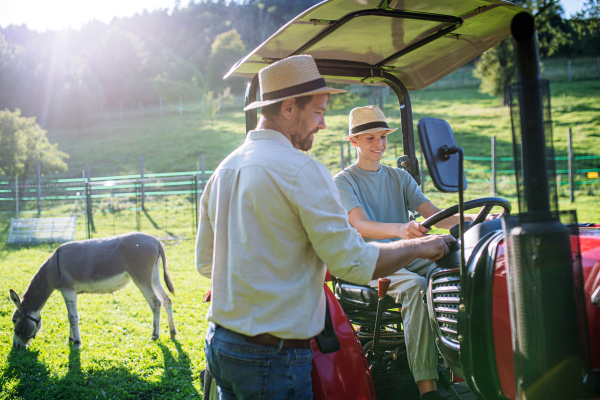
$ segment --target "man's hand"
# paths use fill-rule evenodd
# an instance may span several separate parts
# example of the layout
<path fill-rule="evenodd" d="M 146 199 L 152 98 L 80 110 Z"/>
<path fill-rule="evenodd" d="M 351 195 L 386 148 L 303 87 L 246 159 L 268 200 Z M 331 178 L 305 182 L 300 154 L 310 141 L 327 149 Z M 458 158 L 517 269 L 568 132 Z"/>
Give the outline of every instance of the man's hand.
<path fill-rule="evenodd" d="M 449 253 L 449 244 L 456 240 L 450 235 L 427 235 L 419 240 L 420 249 L 418 258 L 425 259 L 432 261 L 436 261 L 440 259 L 444 256 Z"/>
<path fill-rule="evenodd" d="M 398 237 L 405 239 L 415 239 L 421 237 L 430 230 L 426 228 L 419 223 L 415 221 L 410 222 L 405 224 L 398 224 Z"/>

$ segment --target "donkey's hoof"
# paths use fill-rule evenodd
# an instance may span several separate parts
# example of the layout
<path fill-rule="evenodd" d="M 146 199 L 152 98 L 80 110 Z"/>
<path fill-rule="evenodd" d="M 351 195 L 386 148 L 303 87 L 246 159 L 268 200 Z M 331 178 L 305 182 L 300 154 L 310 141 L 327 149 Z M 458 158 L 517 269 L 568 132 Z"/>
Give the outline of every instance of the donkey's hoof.
<path fill-rule="evenodd" d="M 159 337 L 159 335 L 152 335 L 151 338 L 152 341 L 156 341 Z"/>
<path fill-rule="evenodd" d="M 171 340 L 174 340 L 178 338 L 178 335 L 177 330 L 172 330 L 174 331 L 170 331 Z"/>

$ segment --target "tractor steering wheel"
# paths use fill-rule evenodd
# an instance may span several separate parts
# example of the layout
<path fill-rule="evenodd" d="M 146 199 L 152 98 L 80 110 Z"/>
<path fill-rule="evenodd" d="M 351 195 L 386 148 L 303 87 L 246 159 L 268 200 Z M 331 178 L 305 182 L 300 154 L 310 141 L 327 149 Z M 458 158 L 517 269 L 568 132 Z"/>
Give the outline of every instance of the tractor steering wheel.
<path fill-rule="evenodd" d="M 482 208 L 473 222 L 472 222 L 471 227 L 485 221 L 485 219 L 495 205 L 503 208 L 503 213 L 509 215 L 511 210 L 511 205 L 509 201 L 503 198 L 497 197 L 486 197 L 468 201 L 464 203 L 464 211 L 465 211 L 475 208 L 482 207 Z M 437 223 L 459 212 L 459 205 L 455 205 L 440 211 L 424 220 L 421 225 L 428 229 Z"/>

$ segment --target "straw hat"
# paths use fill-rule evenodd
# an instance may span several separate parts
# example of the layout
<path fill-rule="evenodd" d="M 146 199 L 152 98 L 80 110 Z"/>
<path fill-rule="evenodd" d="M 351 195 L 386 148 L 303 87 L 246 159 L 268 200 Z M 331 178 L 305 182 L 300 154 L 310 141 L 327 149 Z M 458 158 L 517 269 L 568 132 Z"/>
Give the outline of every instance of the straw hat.
<path fill-rule="evenodd" d="M 351 110 L 349 118 L 349 135 L 344 137 L 343 140 L 349 141 L 350 138 L 361 134 L 377 132 L 384 130 L 386 130 L 388 134 L 397 130 L 397 128 L 390 128 L 383 113 L 379 107 L 375 105 L 369 105 L 365 107 L 358 107 Z"/>
<path fill-rule="evenodd" d="M 324 94 L 344 93 L 344 90 L 327 87 L 324 79 L 319 72 L 314 59 L 309 55 L 298 55 L 289 57 L 276 62 L 271 65 L 266 67 L 259 71 L 259 80 L 261 97 L 261 101 L 255 101 L 244 108 L 245 111 L 265 106 L 296 97 Z"/>

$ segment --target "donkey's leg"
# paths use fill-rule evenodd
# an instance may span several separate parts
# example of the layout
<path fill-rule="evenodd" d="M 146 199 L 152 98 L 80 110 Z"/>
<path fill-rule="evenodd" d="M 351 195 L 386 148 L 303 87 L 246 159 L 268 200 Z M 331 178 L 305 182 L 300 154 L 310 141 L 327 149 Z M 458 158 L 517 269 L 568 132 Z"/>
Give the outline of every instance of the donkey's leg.
<path fill-rule="evenodd" d="M 160 258 L 158 258 L 154 266 L 152 277 L 152 287 L 155 293 L 159 299 L 166 313 L 168 321 L 169 328 L 171 339 L 176 339 L 177 335 L 177 331 L 174 324 L 172 301 L 163 288 L 160 281 Z"/>
<path fill-rule="evenodd" d="M 153 327 L 152 340 L 156 340 L 159 336 L 160 324 L 160 309 L 161 303 L 159 299 L 156 295 L 151 285 L 146 284 L 146 285 L 135 282 L 147 301 L 153 313 Z"/>
<path fill-rule="evenodd" d="M 63 289 L 61 292 L 65 301 L 68 313 L 68 318 L 70 326 L 70 332 L 69 341 L 73 343 L 74 349 L 79 349 L 81 346 L 81 340 L 79 328 L 79 317 L 77 307 L 77 295 L 75 291 L 67 289 Z"/>

